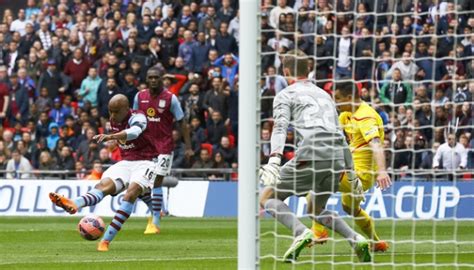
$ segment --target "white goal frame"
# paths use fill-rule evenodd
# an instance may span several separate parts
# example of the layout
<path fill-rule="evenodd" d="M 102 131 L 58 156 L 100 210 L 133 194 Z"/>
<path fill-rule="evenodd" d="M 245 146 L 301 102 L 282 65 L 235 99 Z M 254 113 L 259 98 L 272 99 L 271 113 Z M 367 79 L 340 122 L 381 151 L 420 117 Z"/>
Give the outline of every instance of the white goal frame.
<path fill-rule="evenodd" d="M 240 33 L 239 56 L 240 60 L 239 69 L 239 117 L 238 160 L 239 160 L 238 179 L 238 269 L 243 270 L 253 270 L 259 268 L 259 243 L 258 230 L 259 226 L 258 203 L 258 179 L 257 181 L 260 147 L 258 142 L 259 136 L 258 130 L 259 122 L 259 80 L 260 51 L 258 32 L 260 28 L 260 23 L 258 17 L 259 1 L 255 0 L 240 0 Z"/>

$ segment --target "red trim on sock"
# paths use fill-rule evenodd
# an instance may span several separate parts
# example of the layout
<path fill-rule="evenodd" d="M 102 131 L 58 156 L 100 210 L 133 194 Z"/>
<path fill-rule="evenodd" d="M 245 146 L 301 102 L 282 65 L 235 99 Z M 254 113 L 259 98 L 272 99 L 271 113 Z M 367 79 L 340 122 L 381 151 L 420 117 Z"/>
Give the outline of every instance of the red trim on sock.
<path fill-rule="evenodd" d="M 119 223 L 123 224 L 124 222 L 124 220 L 123 220 L 117 216 L 116 216 L 113 218 L 119 222 Z"/>
<path fill-rule="evenodd" d="M 126 218 L 129 218 L 130 215 L 127 213 L 121 210 L 118 210 L 117 213 L 122 215 Z"/>
<path fill-rule="evenodd" d="M 121 227 L 120 227 L 114 223 L 112 221 L 110 224 L 111 228 L 112 227 L 118 231 L 120 231 Z"/>

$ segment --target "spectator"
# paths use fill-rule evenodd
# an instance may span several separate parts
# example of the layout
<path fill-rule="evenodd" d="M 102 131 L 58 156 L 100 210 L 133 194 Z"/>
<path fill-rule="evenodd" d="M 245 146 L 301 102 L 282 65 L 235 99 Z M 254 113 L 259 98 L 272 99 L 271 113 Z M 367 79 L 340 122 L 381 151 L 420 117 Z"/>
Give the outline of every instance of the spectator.
<path fill-rule="evenodd" d="M 42 45 L 45 50 L 49 50 L 50 48 L 53 44 L 52 43 L 53 37 L 49 29 L 48 25 L 46 21 L 42 21 L 40 24 L 40 28 L 38 32 L 37 30 L 37 35 Z"/>
<path fill-rule="evenodd" d="M 278 0 L 277 6 L 276 6 L 271 10 L 270 15 L 269 23 L 273 28 L 277 29 L 279 28 L 279 24 L 280 14 L 294 13 L 294 11 L 291 7 L 287 6 L 287 1 L 285 0 Z"/>
<path fill-rule="evenodd" d="M 7 166 L 7 162 L 8 162 L 6 155 L 4 153 L 0 153 L 0 171 L 5 171 Z M 0 177 L 5 178 L 5 174 L 4 172 L 0 172 Z"/>
<path fill-rule="evenodd" d="M 8 118 L 11 124 L 17 123 L 18 122 L 22 124 L 22 125 L 26 124 L 28 116 L 29 108 L 29 101 L 27 89 L 20 85 L 18 81 L 18 77 L 15 73 L 10 76 L 10 96 L 9 98 L 10 102 L 9 107 Z"/>
<path fill-rule="evenodd" d="M 123 93 L 126 95 L 129 100 L 129 104 L 133 104 L 135 96 L 138 92 L 137 86 L 138 82 L 135 77 L 135 76 L 131 71 L 127 71 L 124 76 L 124 82 L 122 88 Z"/>
<path fill-rule="evenodd" d="M 185 146 L 184 142 L 182 140 L 180 132 L 177 130 L 173 130 L 172 134 L 174 146 L 173 155 L 172 168 L 184 168 L 186 167 Z"/>
<path fill-rule="evenodd" d="M 214 153 L 219 153 L 223 156 L 221 158 L 228 164 L 238 163 L 237 162 L 237 153 L 236 149 L 231 146 L 230 141 L 228 136 L 222 136 L 220 142 L 220 144 L 215 148 Z"/>
<path fill-rule="evenodd" d="M 191 71 L 195 72 L 196 73 L 202 73 L 204 68 L 205 63 L 207 59 L 209 53 L 210 47 L 206 42 L 206 37 L 204 32 L 199 32 L 197 36 L 197 41 L 194 45 L 191 50 L 191 57 L 189 63 L 190 68 L 191 66 Z"/>
<path fill-rule="evenodd" d="M 432 102 L 432 106 L 435 108 L 438 106 L 444 106 L 448 101 L 449 103 L 449 98 L 445 96 L 444 91 L 441 87 L 438 87 L 436 90 L 434 98 Z"/>
<path fill-rule="evenodd" d="M 232 6 L 231 5 L 231 1 L 229 0 L 222 0 L 222 5 L 217 13 L 217 17 L 223 22 L 225 22 L 229 23 L 235 15 L 235 12 Z"/>
<path fill-rule="evenodd" d="M 103 171 L 103 167 L 101 162 L 96 160 L 93 164 L 92 169 L 90 174 L 86 176 L 86 180 L 100 180 L 102 177 Z"/>
<path fill-rule="evenodd" d="M 81 84 L 80 91 L 79 89 L 78 94 L 82 97 L 83 101 L 88 101 L 93 107 L 97 106 L 97 99 L 99 88 L 101 81 L 102 81 L 100 77 L 98 77 L 97 69 L 94 67 L 90 67 L 88 73 L 88 77 L 83 80 Z"/>
<path fill-rule="evenodd" d="M 87 174 L 87 169 L 86 169 L 81 161 L 76 161 L 75 165 L 76 177 L 79 180 L 86 180 Z"/>
<path fill-rule="evenodd" d="M 214 154 L 213 163 L 213 169 L 225 169 L 229 168 L 229 166 L 227 162 L 225 161 L 221 152 L 217 152 Z M 210 174 L 209 177 L 210 180 L 223 180 L 224 178 L 224 174 L 222 173 L 217 173 L 213 172 L 215 173 Z"/>
<path fill-rule="evenodd" d="M 269 66 L 267 70 L 268 70 L 268 75 L 260 78 L 261 94 L 261 112 L 262 110 L 261 117 L 263 118 L 267 118 L 272 116 L 273 112 L 273 101 L 274 97 L 278 91 L 280 91 L 284 89 L 283 85 L 287 85 L 285 77 L 272 75 L 274 68 L 273 66 Z"/>
<path fill-rule="evenodd" d="M 17 74 L 18 76 L 18 82 L 20 86 L 25 88 L 28 95 L 29 99 L 33 100 L 33 97 L 37 94 L 36 91 L 35 86 L 35 82 L 28 76 L 27 71 L 25 67 L 20 67 L 18 70 Z M 23 58 L 22 61 L 24 61 Z"/>
<path fill-rule="evenodd" d="M 228 100 L 229 100 L 228 104 L 229 108 L 228 119 L 230 121 L 230 125 L 233 136 L 234 135 L 236 143 L 238 140 L 238 120 L 239 94 L 239 86 L 238 79 L 236 79 L 234 83 L 233 89 L 231 89 L 230 94 Z"/>
<path fill-rule="evenodd" d="M 18 19 L 14 20 L 10 26 L 10 31 L 13 32 L 19 32 L 21 36 L 24 36 L 26 33 L 26 27 L 28 23 L 32 23 L 28 20 L 27 20 L 25 11 L 24 9 L 20 9 L 18 12 Z"/>
<path fill-rule="evenodd" d="M 33 24 L 30 22 L 28 22 L 25 27 L 25 34 L 21 37 L 18 49 L 21 55 L 26 55 L 30 50 L 37 38 L 34 31 Z"/>
<path fill-rule="evenodd" d="M 110 154 L 108 149 L 106 148 L 101 148 L 99 152 L 99 160 L 98 160 L 102 165 L 106 165 L 109 166 L 114 164 L 115 162 L 110 158 Z"/>
<path fill-rule="evenodd" d="M 196 45 L 196 42 L 194 41 L 192 32 L 190 30 L 186 30 L 184 33 L 184 42 L 180 44 L 179 49 L 179 54 L 178 52 L 179 57 L 183 58 L 184 62 L 185 65 L 189 67 L 190 63 L 191 63 L 193 47 Z"/>
<path fill-rule="evenodd" d="M 49 116 L 52 121 L 56 122 L 58 126 L 63 126 L 65 123 L 66 117 L 68 117 L 72 112 L 69 108 L 65 107 L 61 102 L 61 99 L 58 97 L 54 99 L 54 103 L 53 107 L 50 111 Z"/>
<path fill-rule="evenodd" d="M 189 90 L 189 94 L 185 95 L 182 99 L 182 106 L 185 115 L 185 119 L 191 119 L 195 117 L 199 119 L 202 123 L 204 120 L 204 112 L 203 108 L 204 96 L 200 91 L 198 83 L 191 83 Z"/>
<path fill-rule="evenodd" d="M 73 157 L 71 151 L 70 147 L 66 146 L 62 146 L 61 151 L 59 156 L 57 159 L 57 165 L 60 170 L 65 170 L 74 171 L 75 169 L 75 162 Z"/>
<path fill-rule="evenodd" d="M 50 152 L 46 151 L 42 151 L 39 158 L 39 165 L 38 169 L 41 171 L 48 171 L 55 170 L 57 167 L 55 160 L 52 157 Z M 52 175 L 45 175 L 48 177 L 52 177 Z"/>
<path fill-rule="evenodd" d="M 382 88 L 379 96 L 382 102 L 387 105 L 401 105 L 410 106 L 412 102 L 413 98 L 412 88 L 410 82 L 402 82 L 401 72 L 398 68 L 393 71 L 392 81 L 384 84 Z"/>
<path fill-rule="evenodd" d="M 371 78 L 372 74 L 373 62 L 370 58 L 374 56 L 373 51 L 373 40 L 368 29 L 364 27 L 361 31 L 361 37 L 358 38 L 355 43 L 355 55 L 356 59 L 355 64 L 355 80 L 366 80 Z M 365 59 L 359 59 L 363 57 Z"/>
<path fill-rule="evenodd" d="M 55 149 L 58 141 L 59 141 L 60 138 L 59 133 L 59 127 L 57 123 L 53 122 L 52 121 L 49 125 L 49 134 L 46 139 L 47 139 L 47 145 L 50 150 L 51 151 Z"/>
<path fill-rule="evenodd" d="M 221 68 L 221 77 L 227 81 L 230 85 L 233 85 L 235 77 L 237 76 L 239 64 L 239 59 L 234 55 L 230 53 L 225 53 L 227 54 L 223 55 L 217 59 L 214 63 L 214 65 Z"/>
<path fill-rule="evenodd" d="M 395 69 L 399 69 L 401 73 L 401 79 L 404 81 L 413 81 L 419 69 L 419 67 L 413 62 L 409 53 L 404 51 L 401 61 L 395 62 L 387 73 L 386 75 L 388 78 L 392 77 Z"/>
<path fill-rule="evenodd" d="M 107 78 L 106 84 L 106 88 L 104 89 L 100 89 L 98 93 L 97 100 L 97 104 L 102 121 L 106 122 L 109 116 L 108 109 L 108 104 L 111 98 L 115 95 L 121 93 L 117 85 L 116 79 L 114 78 Z"/>
<path fill-rule="evenodd" d="M 121 160 L 122 160 L 120 149 L 118 146 L 118 142 L 114 140 L 112 141 L 110 141 L 106 142 L 106 146 L 110 154 L 110 157 L 113 162 L 117 162 Z"/>
<path fill-rule="evenodd" d="M 337 59 L 336 70 L 335 70 L 337 78 L 348 78 L 352 77 L 351 59 L 352 53 L 352 40 L 350 35 L 350 31 L 348 26 L 343 26 L 341 32 L 342 36 L 337 39 L 337 45 L 336 55 Z"/>
<path fill-rule="evenodd" d="M 142 21 L 142 23 L 138 25 L 137 30 L 138 28 L 138 37 L 143 40 L 149 40 L 153 37 L 154 33 L 154 30 L 156 26 L 152 21 L 151 18 L 152 17 L 148 15 L 144 15 Z"/>
<path fill-rule="evenodd" d="M 163 80 L 163 86 L 168 89 L 168 91 L 172 92 L 173 94 L 178 95 L 181 89 L 185 83 L 187 79 L 187 76 L 179 74 L 166 74 Z"/>
<path fill-rule="evenodd" d="M 434 156 L 433 161 L 433 168 L 436 169 L 441 168 L 439 169 L 453 170 L 462 169 L 466 168 L 467 164 L 467 152 L 462 144 L 456 142 L 456 137 L 454 133 L 448 134 L 447 142 L 440 145 Z"/>
<path fill-rule="evenodd" d="M 238 10 L 235 17 L 230 21 L 228 29 L 228 33 L 232 36 L 233 36 L 235 40 L 239 43 L 240 29 L 240 21 L 239 23 L 240 17 L 240 11 Z"/>
<path fill-rule="evenodd" d="M 85 133 L 86 134 L 81 137 L 78 138 L 79 143 L 78 144 L 76 152 L 76 159 L 78 160 L 82 160 L 84 159 L 84 155 L 88 152 L 90 144 L 93 140 L 93 138 L 96 134 L 95 130 L 94 129 L 90 127 L 86 129 Z"/>
<path fill-rule="evenodd" d="M 31 179 L 32 177 L 31 173 L 33 169 L 33 168 L 28 160 L 23 156 L 21 154 L 18 150 L 13 150 L 12 153 L 12 157 L 7 163 L 6 169 L 7 171 L 6 178 L 9 179 Z"/>
<path fill-rule="evenodd" d="M 266 89 L 270 90 L 273 94 L 274 95 L 278 94 L 281 90 L 285 89 L 288 85 L 287 81 L 286 81 L 285 77 L 282 76 L 277 74 L 274 66 L 269 66 L 267 69 L 267 75 L 265 78 L 265 85 Z"/>
<path fill-rule="evenodd" d="M 206 137 L 205 131 L 202 126 L 201 123 L 200 119 L 198 117 L 195 117 L 191 118 L 191 129 L 190 133 L 191 137 L 192 147 L 194 154 L 194 155 L 198 155 L 199 152 L 201 148 L 201 144 L 206 142 L 207 138 Z"/>
<path fill-rule="evenodd" d="M 48 96 L 51 100 L 57 97 L 66 91 L 66 80 L 63 76 L 57 69 L 56 62 L 53 60 L 48 60 L 47 64 L 47 68 L 46 72 L 42 73 L 39 79 L 37 89 L 41 89 L 44 88 L 48 89 Z"/>
<path fill-rule="evenodd" d="M 238 54 L 238 46 L 236 41 L 235 38 L 228 33 L 228 24 L 224 22 L 223 21 L 220 25 L 219 30 L 219 34 L 216 39 L 216 48 L 220 56 L 230 53 L 236 55 Z"/>
<path fill-rule="evenodd" d="M 69 60 L 66 64 L 64 70 L 64 74 L 71 77 L 72 82 L 71 83 L 72 90 L 74 91 L 81 88 L 81 84 L 83 80 L 87 77 L 90 65 L 90 63 L 84 58 L 82 50 L 78 48 L 74 50 L 74 54 L 73 59 Z"/>
<path fill-rule="evenodd" d="M 469 143 L 468 152 L 468 169 L 474 169 L 474 138 L 471 138 Z M 472 137 L 472 132 L 471 135 Z"/>
<path fill-rule="evenodd" d="M 8 86 L 7 83 L 1 82 L 0 80 L 0 126 L 3 126 L 5 119 L 7 119 L 8 108 L 10 99 Z"/>
<path fill-rule="evenodd" d="M 271 153 L 271 143 L 270 145 L 271 131 L 268 129 L 266 129 L 262 128 L 261 133 L 261 164 L 266 164 Z"/>
<path fill-rule="evenodd" d="M 194 169 L 208 169 L 213 168 L 214 164 L 214 163 L 209 152 L 206 148 L 204 148 L 200 150 L 200 154 L 199 159 L 195 161 L 191 168 Z M 198 173 L 196 172 L 191 174 L 194 177 L 202 177 L 207 178 L 207 174 L 205 173 Z"/>
<path fill-rule="evenodd" d="M 208 140 L 210 144 L 216 145 L 220 142 L 220 138 L 223 136 L 227 135 L 227 130 L 222 119 L 222 114 L 218 111 L 213 111 L 211 114 L 211 118 L 208 122 L 207 128 L 208 132 Z"/>
<path fill-rule="evenodd" d="M 84 154 L 83 156 L 83 160 L 84 166 L 88 169 L 92 169 L 93 165 L 93 164 L 96 160 L 100 160 L 99 152 L 99 148 L 97 142 L 94 140 L 90 140 L 88 146 L 87 150 Z"/>
<path fill-rule="evenodd" d="M 179 48 L 179 44 L 178 40 L 174 37 L 174 33 L 172 28 L 168 27 L 165 32 L 163 36 L 163 39 L 161 43 L 161 55 L 163 58 L 163 63 L 167 64 L 168 63 L 170 58 L 175 58 L 178 54 Z"/>
<path fill-rule="evenodd" d="M 463 77 L 458 78 L 462 80 L 459 81 L 455 81 L 453 87 L 455 91 L 455 93 L 453 93 L 453 101 L 457 103 L 462 103 L 468 101 L 473 101 L 472 99 L 472 95 L 469 90 L 467 83 L 464 79 L 464 77 Z"/>
<path fill-rule="evenodd" d="M 228 100 L 227 96 L 224 92 L 224 87 L 223 89 L 222 84 L 221 78 L 217 77 L 213 77 L 211 81 L 211 89 L 206 92 L 203 103 L 203 107 L 207 112 L 212 115 L 216 111 L 220 113 L 221 117 L 225 118 L 227 116 L 227 112 Z"/>

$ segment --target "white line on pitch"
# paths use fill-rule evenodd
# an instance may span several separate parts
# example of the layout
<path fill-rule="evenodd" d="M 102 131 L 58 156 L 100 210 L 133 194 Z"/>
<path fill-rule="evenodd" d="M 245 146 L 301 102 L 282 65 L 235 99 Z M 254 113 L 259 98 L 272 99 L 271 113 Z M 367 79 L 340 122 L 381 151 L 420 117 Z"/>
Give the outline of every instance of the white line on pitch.
<path fill-rule="evenodd" d="M 62 261 L 36 262 L 0 262 L 0 265 L 29 264 L 54 263 L 86 263 L 109 262 L 138 262 L 173 261 L 191 261 L 196 260 L 200 261 L 213 260 L 227 260 L 238 259 L 234 256 L 223 256 L 221 257 L 188 257 L 166 258 L 142 258 L 112 259 L 85 260 L 71 261 L 72 260 Z M 389 252 L 387 253 L 380 253 L 375 256 L 407 255 L 411 255 L 414 253 L 408 252 L 397 252 L 393 254 Z M 314 256 L 321 257 L 346 256 L 352 256 L 352 254 L 314 254 Z M 414 255 L 455 254 L 453 253 L 455 252 L 421 252 Z M 461 251 L 456 254 L 473 254 L 474 251 Z M 314 257 L 311 255 L 302 255 L 299 257 Z M 272 259 L 273 257 L 261 256 L 265 259 Z"/>

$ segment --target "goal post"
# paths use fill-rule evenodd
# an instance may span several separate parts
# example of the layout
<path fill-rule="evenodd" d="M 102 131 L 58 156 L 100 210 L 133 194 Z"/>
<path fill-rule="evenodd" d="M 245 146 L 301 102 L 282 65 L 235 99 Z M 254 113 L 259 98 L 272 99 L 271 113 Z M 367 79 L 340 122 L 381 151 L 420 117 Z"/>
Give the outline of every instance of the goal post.
<path fill-rule="evenodd" d="M 259 72 L 259 53 L 258 38 L 259 24 L 258 15 L 259 1 L 251 0 L 240 0 L 240 39 L 239 56 L 240 60 L 239 67 L 239 136 L 238 140 L 239 149 L 238 154 L 239 164 L 238 175 L 239 173 L 238 194 L 238 269 L 243 270 L 250 270 L 258 268 L 258 250 L 259 246 L 258 241 L 258 183 L 257 179 L 260 148 L 258 142 L 258 108 L 257 106 L 259 98 L 258 84 Z"/>

